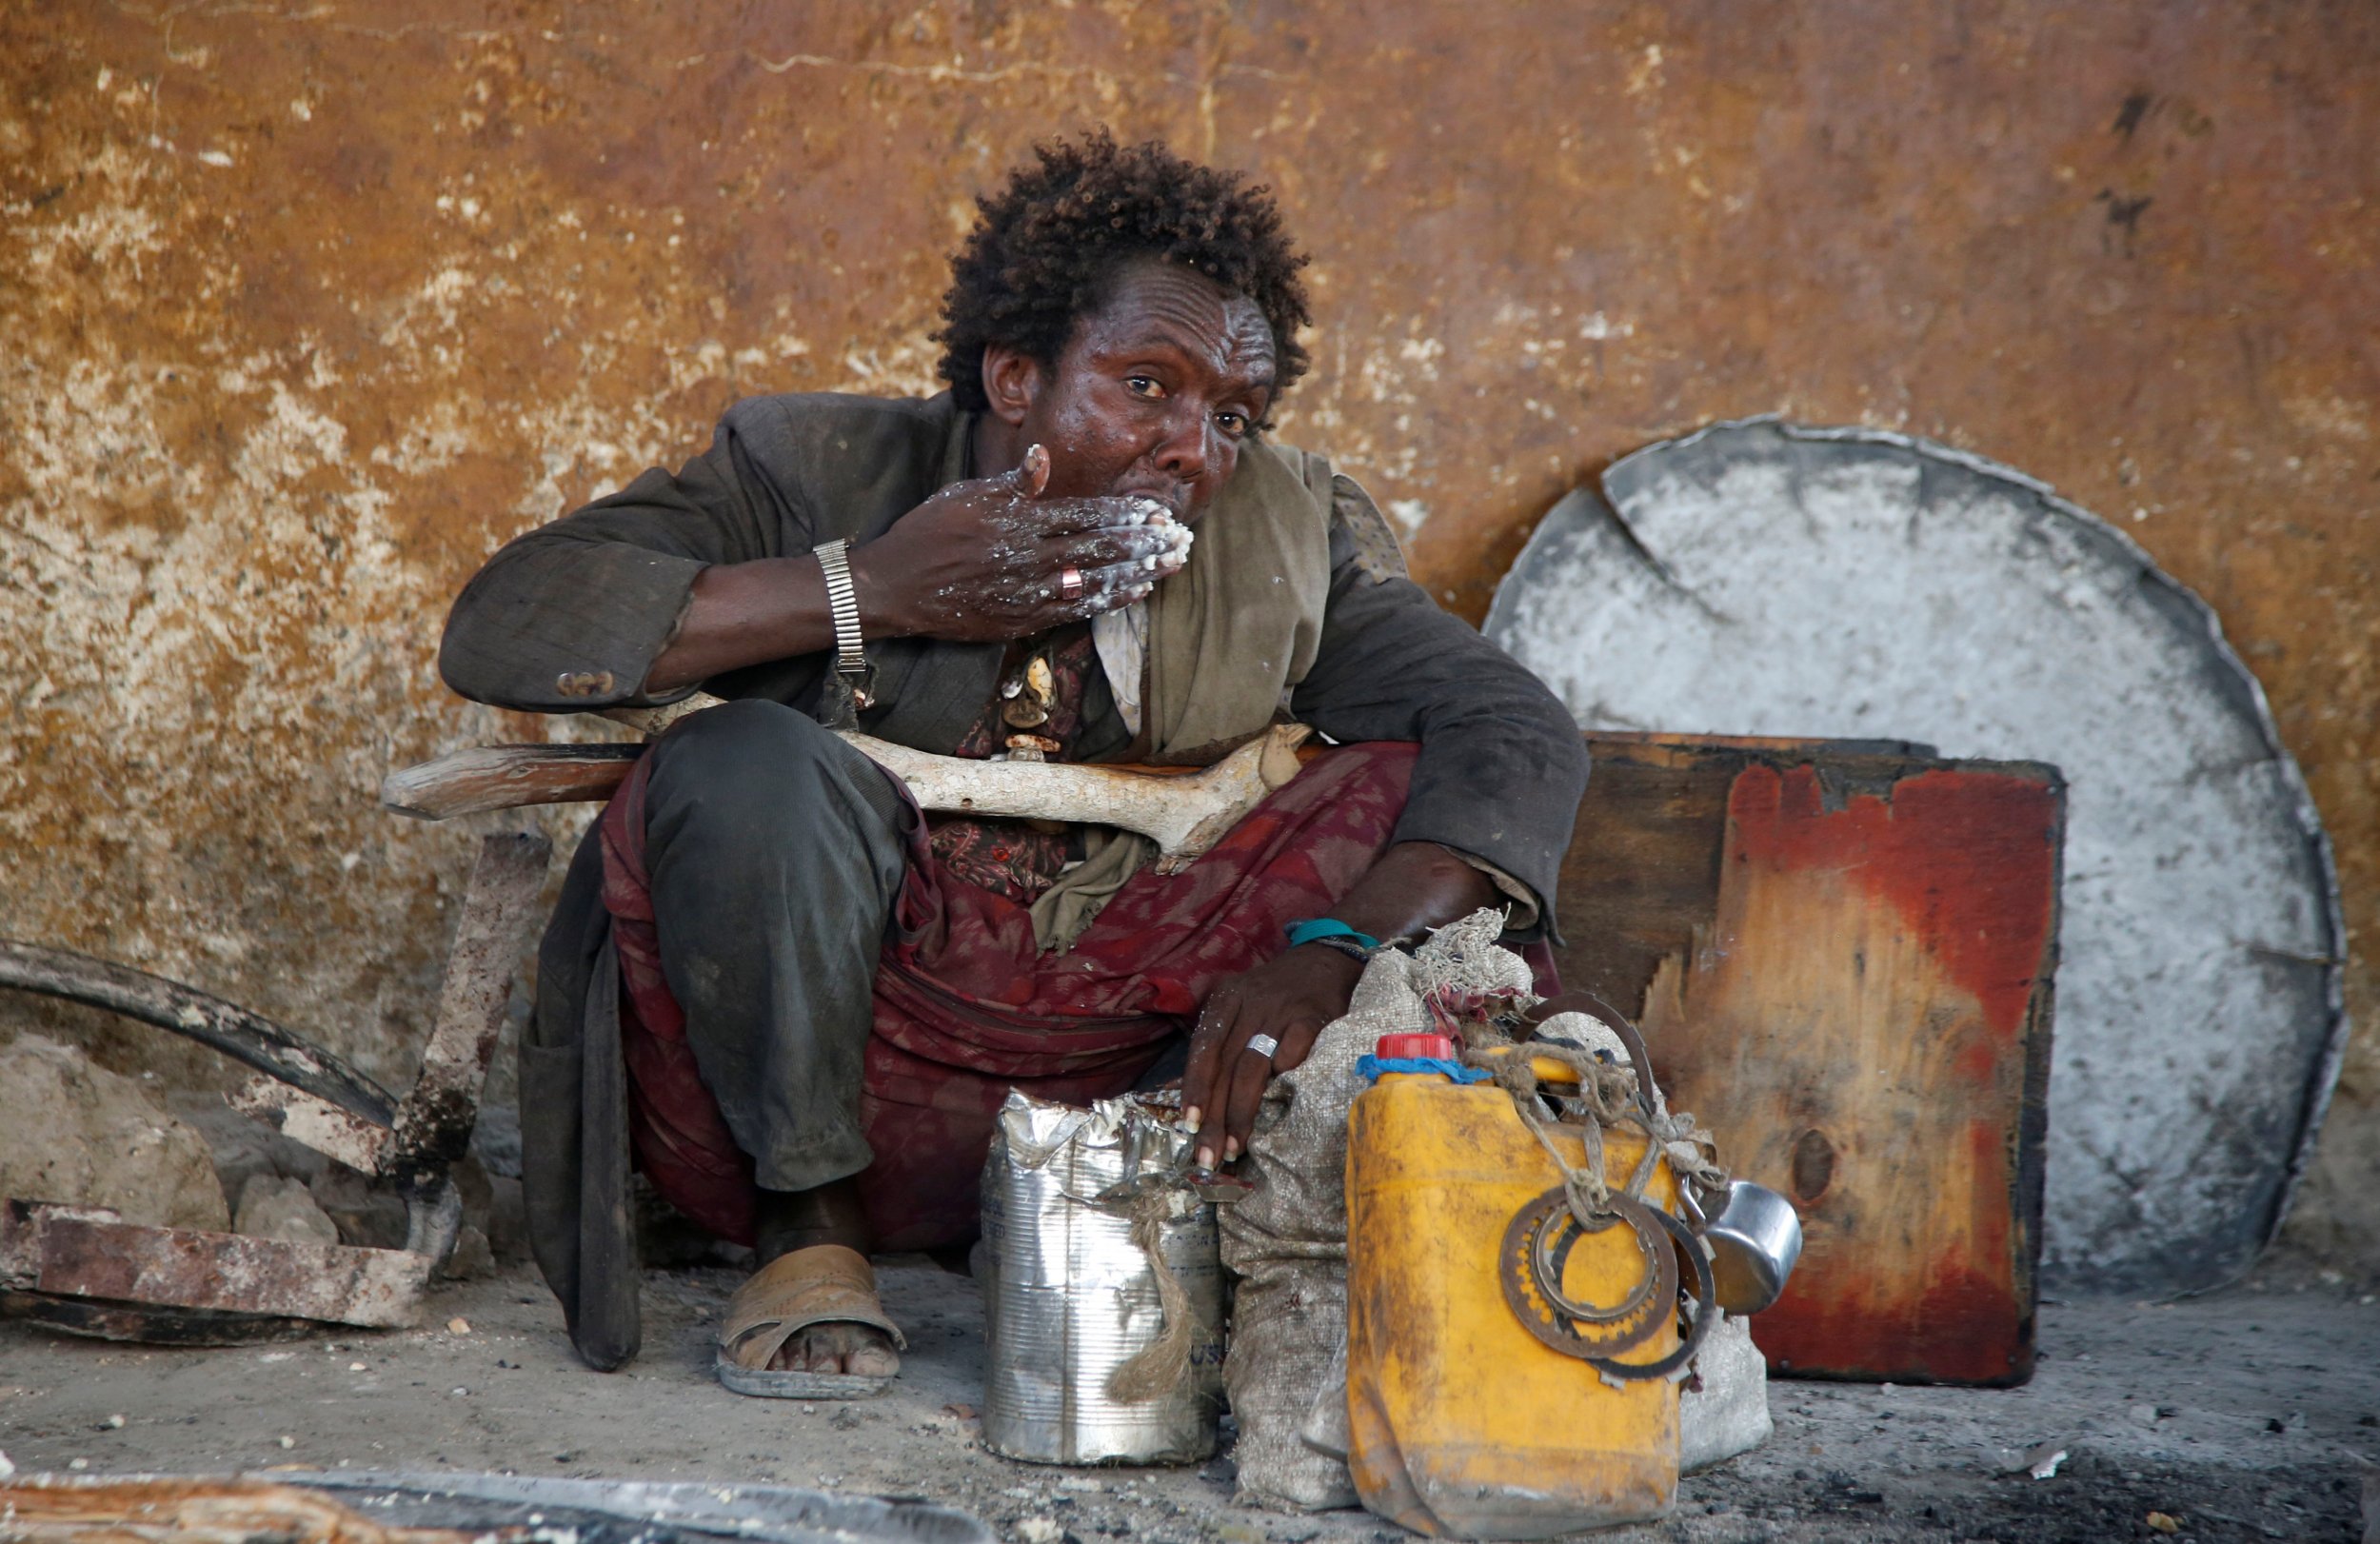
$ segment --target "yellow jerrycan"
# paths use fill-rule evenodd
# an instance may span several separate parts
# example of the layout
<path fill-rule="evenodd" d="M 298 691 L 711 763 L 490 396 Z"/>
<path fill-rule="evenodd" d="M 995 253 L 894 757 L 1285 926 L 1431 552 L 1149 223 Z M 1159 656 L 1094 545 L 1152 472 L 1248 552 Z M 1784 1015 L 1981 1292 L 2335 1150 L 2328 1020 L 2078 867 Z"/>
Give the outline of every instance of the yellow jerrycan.
<path fill-rule="evenodd" d="M 1459 1538 L 1529 1539 L 1662 1516 L 1673 1507 L 1679 1471 L 1678 1376 L 1696 1347 L 1678 1336 L 1680 1277 L 1708 1322 L 1712 1290 L 1707 1255 L 1675 1217 L 1678 1187 L 1664 1156 L 1656 1156 L 1636 1201 L 1624 1193 L 1645 1157 L 1648 1138 L 1628 1126 L 1523 1121 L 1506 1089 L 1454 1062 L 1455 1041 L 1444 1035 L 1391 1035 L 1378 1041 L 1376 1081 L 1351 1106 L 1347 1165 L 1349 1465 L 1365 1507 L 1418 1534 Z M 1577 1222 L 1562 1170 L 1584 1171 L 1597 1142 L 1613 1196 L 1592 1232 Z M 1549 1085 L 1579 1080 L 1574 1067 L 1533 1057 L 1532 1072 Z"/>

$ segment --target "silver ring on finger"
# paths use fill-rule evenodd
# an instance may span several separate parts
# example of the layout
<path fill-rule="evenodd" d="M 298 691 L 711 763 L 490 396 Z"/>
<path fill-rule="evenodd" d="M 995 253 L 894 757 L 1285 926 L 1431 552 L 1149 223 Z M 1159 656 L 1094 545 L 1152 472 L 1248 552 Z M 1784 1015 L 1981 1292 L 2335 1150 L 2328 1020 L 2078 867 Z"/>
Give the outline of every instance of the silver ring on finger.
<path fill-rule="evenodd" d="M 1269 1062 L 1274 1059 L 1279 1047 L 1277 1039 L 1269 1035 L 1259 1034 L 1251 1038 L 1243 1048 L 1247 1051 L 1253 1052 L 1262 1057 Z"/>
<path fill-rule="evenodd" d="M 1062 599 L 1072 601 L 1080 597 L 1084 588 L 1084 577 L 1081 569 L 1073 566 L 1061 567 L 1059 576 L 1059 589 Z"/>

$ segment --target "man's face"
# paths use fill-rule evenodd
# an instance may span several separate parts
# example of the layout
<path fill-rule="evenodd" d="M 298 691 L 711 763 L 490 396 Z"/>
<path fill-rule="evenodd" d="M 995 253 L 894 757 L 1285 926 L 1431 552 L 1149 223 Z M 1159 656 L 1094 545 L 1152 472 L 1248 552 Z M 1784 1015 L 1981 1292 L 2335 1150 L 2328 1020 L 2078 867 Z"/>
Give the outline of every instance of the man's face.
<path fill-rule="evenodd" d="M 1255 302 L 1191 270 L 1155 259 L 1135 264 L 1118 275 L 1103 304 L 1079 320 L 1074 334 L 1052 367 L 1034 367 L 1018 426 L 1022 442 L 1044 444 L 1052 457 L 1050 495 L 1145 494 L 1165 504 L 1179 520 L 1195 520 L 1231 476 L 1243 442 L 1269 409 L 1276 375 L 1275 345 L 1269 326 Z"/>

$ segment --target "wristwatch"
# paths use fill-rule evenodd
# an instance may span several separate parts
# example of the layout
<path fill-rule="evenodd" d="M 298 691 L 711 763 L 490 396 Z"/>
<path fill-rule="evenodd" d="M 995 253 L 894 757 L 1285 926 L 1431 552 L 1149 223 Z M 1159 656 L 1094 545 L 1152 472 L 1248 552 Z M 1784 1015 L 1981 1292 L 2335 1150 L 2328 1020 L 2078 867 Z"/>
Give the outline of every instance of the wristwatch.
<path fill-rule="evenodd" d="M 823 569 L 836 640 L 833 670 L 841 695 L 847 695 L 852 711 L 864 710 L 873 704 L 875 668 L 864 656 L 856 594 L 849 567 L 846 540 L 837 539 L 821 544 L 813 550 Z"/>

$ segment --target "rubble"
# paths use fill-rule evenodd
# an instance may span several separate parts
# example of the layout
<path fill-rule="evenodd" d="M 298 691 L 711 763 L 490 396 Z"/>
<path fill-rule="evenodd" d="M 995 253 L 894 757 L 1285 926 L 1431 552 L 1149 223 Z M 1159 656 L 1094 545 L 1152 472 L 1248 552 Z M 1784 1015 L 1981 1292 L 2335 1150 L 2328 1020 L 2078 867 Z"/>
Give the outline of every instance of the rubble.
<path fill-rule="evenodd" d="M 455 1246 L 437 1273 L 445 1280 L 462 1280 L 474 1279 L 491 1274 L 497 1267 L 497 1259 L 488 1237 L 480 1228 L 466 1223 L 458 1232 Z"/>
<path fill-rule="evenodd" d="M 174 1088 L 166 1094 L 167 1106 L 175 1118 L 199 1133 L 207 1143 L 225 1199 L 234 1218 L 249 1181 L 260 1175 L 294 1179 L 310 1184 L 328 1165 L 326 1157 L 270 1129 L 231 1107 L 218 1089 L 211 1087 Z"/>
<path fill-rule="evenodd" d="M 27 1033 L 0 1050 L 0 1196 L 108 1207 L 132 1222 L 226 1232 L 231 1220 L 206 1139 L 169 1113 L 141 1082 L 100 1067 L 79 1049 Z"/>
<path fill-rule="evenodd" d="M 337 1244 L 341 1241 L 338 1227 L 315 1201 L 303 1180 L 260 1172 L 250 1177 L 242 1191 L 233 1224 L 233 1231 L 250 1237 L 297 1243 Z"/>
<path fill-rule="evenodd" d="M 329 1163 L 309 1187 L 312 1199 L 336 1226 L 338 1240 L 354 1247 L 388 1250 L 404 1249 L 408 1232 L 407 1209 L 402 1198 L 371 1183 L 368 1178 L 343 1164 Z"/>
<path fill-rule="evenodd" d="M 266 1073 L 227 1096 L 233 1108 L 331 1158 L 304 1185 L 305 1197 L 354 1246 L 323 1240 L 320 1223 L 280 1175 L 250 1171 L 240 1188 L 258 1190 L 248 1236 L 234 1233 L 207 1141 L 161 1110 L 132 1106 L 92 1148 L 137 1157 L 180 1134 L 180 1189 L 146 1176 L 124 1210 L 77 1158 L 85 1149 L 50 1132 L 48 1124 L 120 1091 L 64 1048 L 35 1040 L 10 1053 L 32 1071 L 0 1077 L 0 1089 L 24 1105 L 0 1129 L 19 1138 L 13 1169 L 0 1171 L 0 1309 L 78 1336 L 189 1344 L 231 1344 L 305 1333 L 301 1319 L 385 1327 L 414 1323 L 430 1277 L 456 1247 L 464 1206 L 452 1171 L 466 1159 L 484 1082 L 550 855 L 550 842 L 533 832 L 485 836 L 452 940 L 439 1011 L 411 1090 L 401 1103 L 329 1052 L 232 1003 L 131 967 L 59 949 L 0 940 L 0 984 L 108 1009 L 194 1039 Z M 201 1216 L 172 1215 L 151 1223 L 160 1193 L 188 1197 Z M 494 1264 L 483 1232 L 466 1269 Z M 260 1148 L 233 1138 L 227 1142 L 244 1161 Z M 75 1098 L 40 1099 L 51 1085 Z"/>

